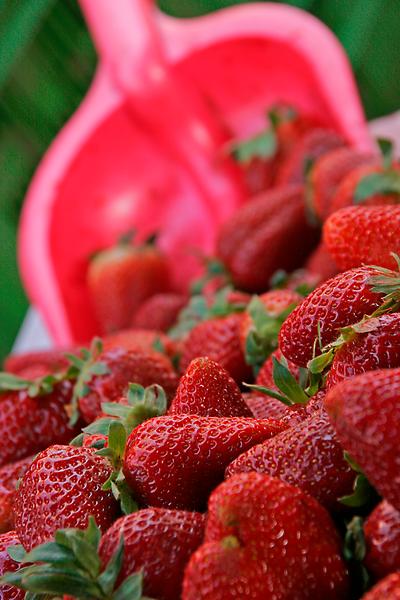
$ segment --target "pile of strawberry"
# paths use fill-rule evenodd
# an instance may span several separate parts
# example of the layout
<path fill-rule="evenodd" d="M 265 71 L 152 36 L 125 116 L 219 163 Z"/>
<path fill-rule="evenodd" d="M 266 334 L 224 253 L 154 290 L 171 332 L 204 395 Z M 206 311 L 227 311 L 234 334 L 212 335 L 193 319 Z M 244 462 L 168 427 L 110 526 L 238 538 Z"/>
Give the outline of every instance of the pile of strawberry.
<path fill-rule="evenodd" d="M 196 600 L 287 600 L 400 599 L 400 296 L 400 165 L 393 161 L 388 144 L 382 143 L 382 157 L 365 155 L 348 147 L 339 135 L 282 106 L 271 113 L 269 126 L 259 136 L 230 147 L 242 167 L 250 199 L 221 229 L 213 259 L 204 259 L 204 275 L 185 296 L 171 288 L 167 261 L 153 239 L 139 246 L 126 237 L 114 248 L 102 250 L 89 262 L 88 283 L 101 335 L 83 349 L 67 348 L 8 357 L 0 378 L 0 597 L 5 599 Z"/>

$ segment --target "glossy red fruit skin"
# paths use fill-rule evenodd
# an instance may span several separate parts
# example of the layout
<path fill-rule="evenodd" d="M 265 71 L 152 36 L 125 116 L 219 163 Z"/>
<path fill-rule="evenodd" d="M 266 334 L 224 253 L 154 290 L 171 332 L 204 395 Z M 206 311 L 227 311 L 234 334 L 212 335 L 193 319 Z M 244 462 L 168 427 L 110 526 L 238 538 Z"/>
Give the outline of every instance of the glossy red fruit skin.
<path fill-rule="evenodd" d="M 117 401 L 127 389 L 129 383 L 137 383 L 145 387 L 156 383 L 162 386 L 166 393 L 167 398 L 171 399 L 175 393 L 178 382 L 178 378 L 169 359 L 158 352 L 146 350 L 136 350 L 128 351 L 121 348 L 116 348 L 104 351 L 98 358 L 98 362 L 103 362 L 109 368 L 109 373 L 102 375 L 94 375 L 88 383 L 89 393 L 78 401 L 81 415 L 88 424 L 101 414 L 101 403 Z"/>
<path fill-rule="evenodd" d="M 208 495 L 215 486 L 223 480 L 225 468 L 233 459 L 253 445 L 265 440 L 281 431 L 284 426 L 277 421 L 235 417 L 235 418 L 201 417 L 191 415 L 173 415 L 154 418 L 138 426 L 130 435 L 127 442 L 123 470 L 127 481 L 135 497 L 141 504 L 169 508 L 192 510 L 201 510 L 206 506 Z"/>
<path fill-rule="evenodd" d="M 396 263 L 390 252 L 400 254 L 400 206 L 351 206 L 340 210 L 332 214 L 324 224 L 323 234 L 324 242 L 339 268 L 342 270 L 360 266 L 364 264 L 375 265 L 391 269 L 396 269 Z"/>
<path fill-rule="evenodd" d="M 5 533 L 0 534 L 0 577 L 7 572 L 13 572 L 18 571 L 21 565 L 12 559 L 7 552 L 7 547 L 18 545 L 21 543 L 15 531 L 9 531 Z M 25 597 L 25 592 L 14 587 L 15 586 L 4 585 L 0 585 L 0 598 L 3 600 L 23 600 Z"/>
<path fill-rule="evenodd" d="M 134 314 L 131 323 L 132 327 L 137 328 L 155 330 L 166 332 L 176 323 L 179 313 L 187 303 L 188 298 L 182 294 L 170 293 L 160 293 L 152 296 L 142 303 Z"/>
<path fill-rule="evenodd" d="M 74 348 L 66 348 L 62 349 L 56 349 L 32 352 L 28 352 L 19 354 L 12 354 L 7 357 L 4 362 L 3 369 L 4 371 L 18 375 L 34 368 L 41 369 L 42 373 L 51 373 L 65 369 L 69 365 L 64 353 L 74 352 Z"/>
<path fill-rule="evenodd" d="M 233 314 L 222 318 L 214 318 L 200 323 L 192 329 L 185 341 L 182 357 L 180 363 L 180 369 L 184 372 L 192 360 L 197 357 L 206 356 L 220 364 L 220 366 L 227 370 L 231 376 L 239 385 L 244 381 L 249 381 L 252 375 L 250 367 L 246 364 L 243 353 L 241 348 L 239 335 L 241 318 L 241 314 Z"/>
<path fill-rule="evenodd" d="M 91 261 L 87 275 L 87 283 L 94 310 L 98 320 L 102 333 L 107 333 L 128 327 L 135 311 L 148 297 L 160 292 L 168 291 L 170 287 L 168 266 L 166 258 L 154 246 L 148 245 L 135 247 L 129 244 L 125 244 L 101 252 Z"/>
<path fill-rule="evenodd" d="M 341 147 L 331 151 L 318 158 L 311 170 L 310 177 L 310 184 L 312 187 L 312 198 L 313 208 L 320 221 L 324 221 L 332 211 L 332 200 L 339 185 L 346 175 L 360 166 L 369 165 L 375 162 L 377 158 L 348 147 Z"/>
<path fill-rule="evenodd" d="M 56 529 L 74 527 L 83 529 L 87 527 L 89 515 L 93 515 L 100 530 L 105 531 L 110 527 L 118 512 L 118 505 L 111 492 L 102 490 L 102 486 L 108 478 L 112 471 L 110 463 L 103 457 L 96 455 L 95 450 L 89 448 L 55 445 L 48 448 L 39 454 L 30 466 L 23 477 L 15 498 L 14 508 L 15 514 L 15 527 L 22 544 L 28 550 L 39 544 L 51 539 Z"/>
<path fill-rule="evenodd" d="M 179 348 L 177 342 L 171 339 L 161 331 L 156 330 L 132 328 L 121 330 L 103 337 L 103 350 L 106 351 L 118 348 L 131 352 L 146 351 L 154 352 L 161 345 L 163 349 L 161 353 L 165 354 L 172 359 L 179 352 Z"/>
<path fill-rule="evenodd" d="M 354 340 L 347 343 L 336 353 L 326 381 L 326 387 L 330 388 L 343 380 L 365 372 L 380 369 L 400 367 L 400 312 L 379 316 L 376 320 L 376 329 L 366 333 L 357 334 Z"/>
<path fill-rule="evenodd" d="M 277 479 L 253 472 L 236 475 L 216 488 L 210 497 L 205 542 L 193 555 L 186 569 L 182 596 L 183 600 L 250 600 L 264 600 L 268 598 L 279 600 L 322 598 L 340 600 L 348 598 L 348 579 L 346 569 L 340 555 L 340 540 L 327 511 L 312 498 L 300 490 Z"/>
<path fill-rule="evenodd" d="M 201 416 L 230 417 L 249 417 L 253 415 L 243 400 L 239 388 L 227 371 L 214 361 L 207 357 L 201 357 L 193 360 L 180 380 L 176 394 L 169 409 L 169 414 L 191 414 Z"/>
<path fill-rule="evenodd" d="M 0 468 L 0 533 L 6 532 L 14 528 L 14 522 L 13 505 L 16 492 L 17 482 L 25 473 L 32 461 L 34 457 L 28 457 L 14 463 L 11 463 Z"/>
<path fill-rule="evenodd" d="M 362 596 L 362 600 L 400 600 L 400 572 L 396 572 L 389 575 L 375 585 L 372 589 Z"/>
<path fill-rule="evenodd" d="M 56 385 L 54 391 L 50 394 L 33 398 L 30 398 L 25 390 L 8 392 L 0 394 L 0 434 L 2 441 L 0 448 L 0 466 L 15 461 L 33 454 L 54 443 L 68 443 L 79 431 L 79 425 L 73 428 L 69 427 L 69 418 L 65 409 L 71 400 L 72 388 L 70 382 L 63 382 Z"/>
<path fill-rule="evenodd" d="M 364 523 L 364 530 L 366 546 L 367 550 L 364 562 L 370 573 L 372 573 L 375 579 L 380 579 L 400 568 L 400 513 L 385 500 L 378 504 L 369 516 Z"/>
<path fill-rule="evenodd" d="M 286 159 L 280 166 L 277 173 L 275 181 L 275 185 L 299 184 L 305 182 L 305 166 L 307 160 L 315 160 L 334 150 L 344 146 L 344 140 L 339 135 L 332 131 L 320 128 L 316 128 L 306 133 L 299 139 Z"/>
<path fill-rule="evenodd" d="M 372 276 L 378 274 L 373 267 L 362 267 L 342 273 L 322 284 L 307 296 L 303 301 L 287 318 L 281 328 L 279 336 L 279 346 L 285 357 L 300 366 L 305 367 L 313 355 L 314 343 L 318 335 L 318 323 L 320 323 L 320 333 L 323 346 L 335 340 L 339 334 L 341 328 L 359 321 L 365 315 L 370 314 L 383 303 L 383 295 L 372 292 L 369 281 Z"/>
<path fill-rule="evenodd" d="M 302 186 L 295 185 L 273 189 L 253 199 L 241 207 L 221 228 L 217 244 L 217 254 L 231 274 L 235 286 L 248 292 L 263 293 L 268 289 L 271 277 L 277 269 L 284 269 L 289 272 L 301 266 L 306 258 L 317 242 L 318 234 L 316 228 L 311 227 L 307 221 L 304 200 L 304 191 Z"/>
<path fill-rule="evenodd" d="M 143 593 L 159 600 L 175 600 L 180 597 L 184 569 L 191 555 L 202 542 L 204 534 L 205 515 L 193 512 L 179 511 L 157 508 L 147 508 L 118 519 L 102 537 L 99 552 L 103 565 L 106 565 L 117 549 L 121 534 L 124 540 L 124 558 L 118 581 L 122 581 L 135 572 L 142 570 L 144 579 Z"/>
<path fill-rule="evenodd" d="M 400 479 L 400 459 L 397 451 L 400 434 L 400 406 L 398 400 L 400 393 L 400 369 L 385 369 L 361 374 L 344 381 L 329 390 L 324 400 L 324 404 L 342 445 L 349 453 L 381 496 L 392 504 L 396 509 L 400 511 L 400 489 L 398 483 Z"/>
<path fill-rule="evenodd" d="M 340 209 L 354 204 L 354 200 L 356 189 L 361 180 L 370 175 L 377 173 L 383 173 L 384 171 L 380 160 L 375 160 L 370 164 L 364 165 L 354 169 L 344 178 L 338 187 L 331 201 L 331 209 L 329 215 Z M 362 206 L 388 205 L 398 204 L 398 194 L 376 194 L 363 201 Z M 400 166 L 397 164 L 391 166 L 391 170 L 400 170 Z"/>
<path fill-rule="evenodd" d="M 270 418 L 279 420 L 285 416 L 287 411 L 287 406 L 278 400 L 261 393 L 255 392 L 245 393 L 241 396 L 251 412 L 253 417 L 257 419 L 263 419 Z"/>
<path fill-rule="evenodd" d="M 277 317 L 282 314 L 285 310 L 296 307 L 303 299 L 301 295 L 294 291 L 289 289 L 280 289 L 267 292 L 259 296 L 259 297 L 265 308 L 265 312 L 272 317 Z M 240 340 L 243 353 L 246 353 L 246 345 L 247 337 L 253 325 L 252 319 L 249 313 L 247 311 L 243 313 L 240 325 Z"/>
<path fill-rule="evenodd" d="M 316 249 L 311 253 L 304 266 L 305 270 L 309 277 L 314 276 L 318 284 L 319 284 L 337 275 L 338 271 L 337 265 L 331 256 L 323 242 L 320 242 Z"/>
<path fill-rule="evenodd" d="M 353 471 L 343 457 L 343 450 L 338 441 L 334 431 L 324 410 L 320 410 L 299 423 L 277 435 L 272 439 L 252 447 L 246 452 L 242 454 L 229 465 L 226 472 L 227 478 L 237 473 L 254 471 L 276 477 L 307 492 L 329 510 L 338 509 L 338 498 L 351 493 L 355 475 Z"/>

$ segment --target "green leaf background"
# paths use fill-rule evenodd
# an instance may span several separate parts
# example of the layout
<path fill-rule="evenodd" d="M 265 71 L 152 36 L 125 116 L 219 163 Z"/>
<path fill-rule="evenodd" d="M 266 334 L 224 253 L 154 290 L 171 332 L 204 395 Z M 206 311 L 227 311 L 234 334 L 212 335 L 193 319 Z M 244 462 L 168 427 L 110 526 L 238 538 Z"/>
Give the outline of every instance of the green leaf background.
<path fill-rule="evenodd" d="M 76 0 L 0 0 L 0 300 L 0 359 L 9 351 L 27 307 L 27 302 L 19 280 L 15 255 L 17 222 L 25 190 L 39 160 L 53 138 L 79 104 L 90 83 L 96 62 L 96 56 L 78 7 Z M 337 35 L 343 44 L 352 62 L 367 114 L 371 118 L 385 114 L 400 108 L 400 35 L 400 13 L 399 0 L 293 0 L 287 3 L 309 11 L 324 21 Z M 161 8 L 172 15 L 185 17 L 197 15 L 240 2 L 235 0 L 160 0 Z"/>

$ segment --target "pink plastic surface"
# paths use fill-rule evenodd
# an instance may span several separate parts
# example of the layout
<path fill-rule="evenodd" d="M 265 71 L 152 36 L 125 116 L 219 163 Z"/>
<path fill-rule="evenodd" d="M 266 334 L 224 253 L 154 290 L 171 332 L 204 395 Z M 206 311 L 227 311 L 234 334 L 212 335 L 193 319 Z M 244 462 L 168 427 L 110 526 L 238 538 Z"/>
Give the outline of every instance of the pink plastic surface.
<path fill-rule="evenodd" d="M 221 148 L 230 135 L 245 136 L 264 126 L 266 109 L 273 103 L 284 102 L 294 105 L 342 133 L 352 145 L 365 150 L 371 150 L 371 143 L 349 65 L 341 47 L 329 30 L 308 14 L 285 5 L 264 4 L 244 5 L 192 20 L 175 20 L 157 12 L 148 0 L 118 0 L 118 12 L 110 0 L 80 0 L 101 60 L 94 81 L 82 105 L 55 140 L 42 162 L 28 191 L 21 223 L 19 253 L 22 277 L 31 300 L 40 310 L 56 342 L 62 344 L 88 340 L 97 330 L 85 283 L 88 258 L 92 252 L 113 243 L 118 235 L 134 226 L 142 237 L 156 230 L 160 231 L 159 244 L 171 258 L 176 286 L 183 288 L 198 266 L 193 251 L 211 252 L 219 224 L 245 200 L 235 165 L 225 158 Z"/>

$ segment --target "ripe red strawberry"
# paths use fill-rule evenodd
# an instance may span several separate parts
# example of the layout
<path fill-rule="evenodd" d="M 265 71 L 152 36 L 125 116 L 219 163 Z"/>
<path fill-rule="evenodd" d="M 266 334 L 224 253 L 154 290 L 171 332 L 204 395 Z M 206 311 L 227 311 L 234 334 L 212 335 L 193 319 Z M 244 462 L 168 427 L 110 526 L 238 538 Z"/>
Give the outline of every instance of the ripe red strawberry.
<path fill-rule="evenodd" d="M 169 409 L 169 414 L 190 414 L 202 416 L 229 417 L 244 417 L 252 415 L 242 398 L 240 390 L 227 371 L 214 361 L 206 357 L 201 357 L 193 360 L 180 380 L 176 394 Z"/>
<path fill-rule="evenodd" d="M 355 473 L 344 459 L 342 448 L 338 442 L 334 431 L 324 410 L 320 410 L 299 423 L 268 440 L 251 448 L 231 463 L 227 470 L 228 477 L 238 473 L 255 471 L 279 478 L 284 481 L 298 487 L 312 496 L 328 509 L 333 509 L 337 506 L 338 498 L 351 494 Z"/>
<path fill-rule="evenodd" d="M 121 582 L 130 575 L 141 570 L 143 574 L 143 593 L 159 600 L 175 600 L 180 597 L 184 569 L 191 555 L 202 542 L 204 534 L 205 516 L 199 513 L 155 508 L 148 508 L 123 517 L 116 521 L 101 539 L 99 554 L 103 564 L 107 564 L 117 550 L 122 535 L 124 542 L 124 558 L 118 581 Z"/>
<path fill-rule="evenodd" d="M 48 448 L 39 454 L 30 466 L 23 477 L 16 495 L 14 506 L 16 531 L 24 547 L 28 550 L 52 538 L 56 530 L 62 527 L 75 527 L 83 529 L 88 525 L 88 516 L 93 515 L 102 532 L 110 527 L 117 513 L 117 503 L 110 491 L 101 489 L 112 473 L 112 467 L 106 459 L 96 454 L 93 449 L 56 445 Z"/>
<path fill-rule="evenodd" d="M 343 381 L 331 389 L 326 395 L 324 403 L 342 446 L 347 450 L 354 461 L 358 464 L 365 475 L 378 492 L 398 510 L 400 510 L 400 490 L 398 484 L 400 477 L 400 459 L 397 451 L 400 432 L 400 406 L 398 401 L 400 390 L 400 369 L 387 369 L 368 372 Z"/>
<path fill-rule="evenodd" d="M 253 292 L 265 292 L 269 286 L 270 279 L 277 269 L 283 269 L 290 272 L 300 266 L 317 241 L 318 231 L 309 225 L 306 218 L 303 186 L 294 185 L 274 189 L 260 195 L 241 207 L 221 228 L 217 244 L 217 254 L 231 274 L 234 283 L 238 288 Z"/>
<path fill-rule="evenodd" d="M 167 335 L 160 331 L 140 329 L 125 329 L 103 337 L 103 350 L 111 350 L 117 348 L 121 348 L 130 352 L 135 351 L 156 351 L 166 355 L 172 359 L 179 353 L 179 345 L 175 340 L 171 340 Z"/>
<path fill-rule="evenodd" d="M 372 589 L 362 596 L 362 600 L 400 600 L 400 572 L 396 572 L 389 575 L 375 585 Z"/>
<path fill-rule="evenodd" d="M 400 206 L 352 206 L 340 210 L 331 215 L 325 223 L 323 232 L 325 244 L 340 269 L 348 269 L 366 264 L 372 264 L 391 269 L 395 268 L 396 262 L 391 253 L 400 254 L 400 241 L 399 237 L 400 225 Z"/>
<path fill-rule="evenodd" d="M 89 265 L 87 276 L 87 284 L 94 308 L 102 333 L 107 333 L 129 326 L 134 313 L 143 301 L 157 293 L 168 291 L 169 287 L 169 275 L 166 257 L 152 244 L 146 244 L 139 246 L 133 246 L 129 240 L 125 239 L 113 247 L 103 250 L 96 254 Z"/>
<path fill-rule="evenodd" d="M 382 578 L 400 568 L 400 513 L 386 501 L 381 501 L 366 520 L 364 524 L 364 530 L 366 549 L 365 564 L 368 569 L 376 579 Z"/>
<path fill-rule="evenodd" d="M 21 566 L 18 562 L 14 561 L 8 554 L 7 549 L 13 546 L 19 545 L 20 541 L 15 531 L 10 531 L 0 535 L 0 576 L 7 572 L 16 572 Z M 0 598 L 3 600 L 23 600 L 25 597 L 25 593 L 11 585 L 5 584 L 0 586 Z"/>
<path fill-rule="evenodd" d="M 181 371 L 186 370 L 191 361 L 196 357 L 206 356 L 220 364 L 220 366 L 227 370 L 233 379 L 239 384 L 251 378 L 251 369 L 245 362 L 244 356 L 240 344 L 239 331 L 241 319 L 241 314 L 232 314 L 226 317 L 209 319 L 196 325 L 191 331 L 185 340 L 183 352 L 180 364 Z"/>
<path fill-rule="evenodd" d="M 331 205 L 330 214 L 340 209 L 360 202 L 364 205 L 387 205 L 398 204 L 399 200 L 398 192 L 392 187 L 391 182 L 395 185 L 400 167 L 398 164 L 392 164 L 389 170 L 382 165 L 380 161 L 375 160 L 374 162 L 353 169 L 342 181 L 338 187 L 331 201 Z M 374 178 L 378 183 L 378 187 L 370 185 Z M 379 187 L 379 178 L 382 184 Z M 387 176 L 389 171 L 389 179 Z"/>
<path fill-rule="evenodd" d="M 187 303 L 187 297 L 183 295 L 174 293 L 160 293 L 152 296 L 143 302 L 136 311 L 131 322 L 132 327 L 136 328 L 162 331 L 166 332 L 176 323 L 179 313 Z"/>
<path fill-rule="evenodd" d="M 134 497 L 143 504 L 162 507 L 192 510 L 205 507 L 210 492 L 223 478 L 225 467 L 241 453 L 253 445 L 271 437 L 283 429 L 283 425 L 276 421 L 240 418 L 200 417 L 192 415 L 172 415 L 152 419 L 135 428 L 127 440 L 123 471 Z"/>
<path fill-rule="evenodd" d="M 33 457 L 28 457 L 13 463 L 11 463 L 0 468 L 0 533 L 6 532 L 14 528 L 14 524 L 13 505 L 16 492 L 17 482 L 24 474 L 33 460 Z"/>
<path fill-rule="evenodd" d="M 320 221 L 324 221 L 332 212 L 331 203 L 336 191 L 341 182 L 347 174 L 351 172 L 356 168 L 362 165 L 368 165 L 376 163 L 376 157 L 369 155 L 348 147 L 341 147 L 324 154 L 316 160 L 310 172 L 309 181 L 311 196 L 310 201 L 313 210 Z"/>
<path fill-rule="evenodd" d="M 278 600 L 299 600 L 323 598 L 331 600 L 341 600 L 348 597 L 348 578 L 346 568 L 340 555 L 340 540 L 328 513 L 318 502 L 300 490 L 277 479 L 255 473 L 247 473 L 234 476 L 219 486 L 212 494 L 209 501 L 209 511 L 206 526 L 205 542 L 193 555 L 187 567 L 184 578 L 182 600 L 237 600 L 264 600 L 269 597 Z"/>
<path fill-rule="evenodd" d="M 243 167 L 246 187 L 250 196 L 254 195 L 269 188 L 273 183 L 277 166 L 286 159 L 298 139 L 307 131 L 316 125 L 315 121 L 286 106 L 276 106 L 269 113 L 269 123 L 266 129 L 247 140 L 237 142 L 233 146 L 233 156 Z"/>
<path fill-rule="evenodd" d="M 278 289 L 267 292 L 258 297 L 254 297 L 248 305 L 242 317 L 240 325 L 240 340 L 242 351 L 245 356 L 247 363 L 253 366 L 257 370 L 265 361 L 272 352 L 277 346 L 280 327 L 287 316 L 303 299 L 298 293 L 292 290 L 284 289 Z"/>
<path fill-rule="evenodd" d="M 366 323 L 367 329 L 366 333 L 355 333 L 353 339 L 336 351 L 326 382 L 326 388 L 332 387 L 344 379 L 369 371 L 381 369 L 400 367 L 400 313 L 392 313 L 373 318 Z"/>
<path fill-rule="evenodd" d="M 310 276 L 315 276 L 316 283 L 319 284 L 333 277 L 338 273 L 338 269 L 334 260 L 333 260 L 324 243 L 320 242 L 316 249 L 312 253 L 307 260 L 304 266 L 306 273 Z"/>
<path fill-rule="evenodd" d="M 82 416 L 88 424 L 101 414 L 101 403 L 117 401 L 127 390 L 129 383 L 137 383 L 145 387 L 157 382 L 165 391 L 167 398 L 171 399 L 175 393 L 178 381 L 176 374 L 169 359 L 158 352 L 138 350 L 128 351 L 121 348 L 115 348 L 89 356 L 81 367 L 81 378 L 86 379 L 83 383 L 85 387 L 84 393 L 79 393 L 79 410 Z M 96 365 L 100 364 L 102 368 L 99 373 Z"/>
<path fill-rule="evenodd" d="M 80 430 L 70 425 L 67 410 L 72 398 L 72 384 L 68 381 L 57 383 L 48 387 L 38 381 L 10 380 L 10 375 L 1 373 L 0 381 L 0 434 L 2 441 L 0 448 L 0 466 L 15 461 L 33 454 L 54 443 L 68 443 Z M 9 386 L 15 389 L 5 391 Z"/>
<path fill-rule="evenodd" d="M 305 169 L 307 162 L 316 160 L 329 152 L 344 146 L 344 140 L 336 133 L 326 129 L 317 128 L 305 133 L 297 142 L 285 161 L 279 166 L 275 180 L 275 185 L 282 185 L 303 183 L 305 179 Z"/>
<path fill-rule="evenodd" d="M 281 328 L 279 336 L 279 345 L 284 356 L 296 364 L 305 367 L 313 355 L 315 341 L 318 336 L 318 327 L 322 346 L 329 344 L 338 337 L 340 328 L 350 325 L 362 319 L 364 315 L 373 313 L 383 302 L 383 294 L 372 292 L 371 278 L 379 273 L 372 267 L 360 267 L 340 274 L 317 287 L 287 318 Z M 318 355 L 319 351 L 318 344 L 315 349 Z"/>
<path fill-rule="evenodd" d="M 287 411 L 288 407 L 280 401 L 261 393 L 253 392 L 249 393 L 244 393 L 243 398 L 253 417 L 257 419 L 276 419 L 280 420 L 287 415 Z"/>
<path fill-rule="evenodd" d="M 56 349 L 16 354 L 12 354 L 7 357 L 4 362 L 4 371 L 17 375 L 26 376 L 27 371 L 36 368 L 39 376 L 49 373 L 53 373 L 65 369 L 68 365 L 68 361 L 65 355 L 68 352 L 73 352 L 72 348 Z"/>

